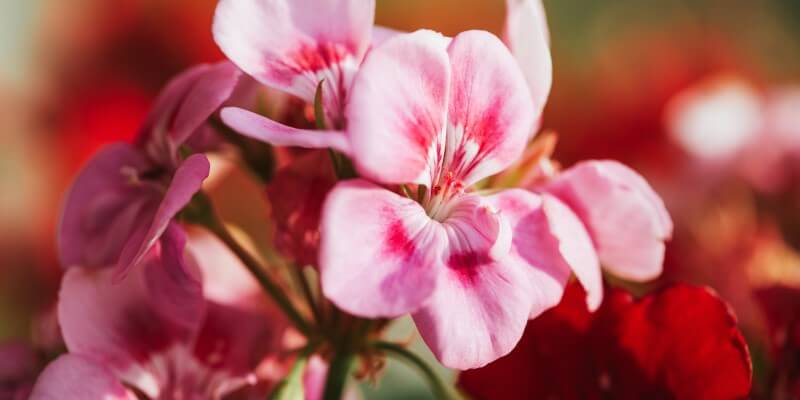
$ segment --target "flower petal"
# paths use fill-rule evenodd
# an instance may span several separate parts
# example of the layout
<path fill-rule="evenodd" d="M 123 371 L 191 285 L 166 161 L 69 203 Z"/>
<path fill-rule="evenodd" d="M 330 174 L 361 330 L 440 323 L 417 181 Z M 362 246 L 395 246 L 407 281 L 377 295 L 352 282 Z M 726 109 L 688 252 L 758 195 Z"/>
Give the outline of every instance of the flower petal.
<path fill-rule="evenodd" d="M 382 44 L 386 41 L 398 35 L 406 33 L 402 31 L 391 28 L 378 25 L 374 25 L 372 29 L 371 43 L 371 47 L 374 48 Z"/>
<path fill-rule="evenodd" d="M 571 269 L 561 251 L 559 239 L 550 229 L 550 224 L 544 211 L 542 197 L 522 189 L 510 189 L 486 198 L 487 202 L 497 208 L 509 223 L 513 238 L 510 255 L 519 263 L 527 266 L 531 281 L 533 304 L 529 318 L 534 318 L 546 310 L 558 304 L 571 273 Z"/>
<path fill-rule="evenodd" d="M 232 251 L 214 235 L 203 228 L 195 227 L 190 230 L 189 249 L 202 274 L 204 296 L 207 301 L 206 315 L 195 342 L 194 353 L 195 357 L 215 371 L 224 371 L 233 376 L 242 376 L 253 371 L 257 365 L 267 354 L 277 354 L 281 349 L 281 341 L 288 326 L 286 319 L 265 295 L 258 283 Z"/>
<path fill-rule="evenodd" d="M 79 400 L 92 399 L 115 400 L 137 400 L 136 396 L 126 388 L 114 375 L 111 371 L 100 364 L 88 358 L 71 354 L 64 354 L 49 364 L 39 377 L 31 395 L 30 400 Z"/>
<path fill-rule="evenodd" d="M 442 246 L 445 240 L 442 231 L 417 203 L 361 179 L 341 182 L 332 189 L 322 209 L 320 263 L 322 288 L 325 295 L 341 308 L 356 315 L 368 317 L 394 317 L 416 310 L 433 292 L 439 272 L 438 265 Z"/>
<path fill-rule="evenodd" d="M 148 366 L 148 362 L 159 353 L 167 351 L 173 346 L 189 342 L 199 327 L 204 311 L 204 303 L 199 282 L 185 277 L 186 266 L 175 252 L 180 243 L 154 248 L 139 266 L 133 268 L 127 278 L 116 284 L 113 281 L 114 270 L 94 270 L 82 268 L 70 268 L 63 278 L 58 311 L 65 343 L 71 353 L 92 356 L 113 371 L 121 379 L 152 396 L 156 395 L 168 377 L 161 375 L 165 372 Z"/>
<path fill-rule="evenodd" d="M 347 111 L 348 134 L 352 143 L 354 160 L 362 175 L 383 183 L 406 183 L 411 182 L 430 185 L 434 174 L 434 162 L 443 155 L 443 139 L 450 74 L 445 48 L 446 44 L 444 37 L 437 33 L 425 30 L 394 37 L 372 51 L 363 64 L 353 86 Z"/>
<path fill-rule="evenodd" d="M 681 398 L 724 399 L 745 398 L 751 389 L 751 365 L 746 343 L 737 328 L 735 319 L 726 305 L 708 289 L 679 285 L 648 295 L 636 302 L 629 293 L 613 288 L 607 294 L 607 299 L 597 312 L 589 313 L 583 300 L 586 295 L 576 283 L 568 286 L 561 304 L 529 322 L 522 340 L 511 354 L 484 368 L 459 374 L 458 385 L 474 399 L 603 398 L 635 399 L 646 398 Z"/>
<path fill-rule="evenodd" d="M 652 279 L 661 274 L 665 248 L 664 241 L 671 237 L 673 226 L 663 202 L 642 177 L 628 167 L 613 161 L 589 161 L 580 163 L 565 171 L 551 182 L 546 189 L 570 207 L 581 219 L 593 238 L 600 260 L 606 269 L 623 278 L 640 281 Z"/>
<path fill-rule="evenodd" d="M 544 108 L 552 86 L 552 63 L 549 45 L 549 32 L 544 8 L 541 0 L 506 0 L 507 11 L 504 32 L 504 40 L 523 72 L 532 96 L 536 112 L 541 113 Z"/>
<path fill-rule="evenodd" d="M 295 95 L 309 102 L 313 101 L 318 82 L 324 78 L 324 95 L 326 103 L 326 112 L 341 112 L 345 93 L 349 88 L 352 77 L 369 45 L 371 28 L 373 24 L 375 4 L 373 0 L 224 0 L 217 5 L 213 26 L 215 40 L 225 54 L 244 71 L 266 85 Z"/>
<path fill-rule="evenodd" d="M 510 352 L 520 339 L 531 310 L 531 280 L 525 265 L 508 256 L 511 244 L 511 233 L 507 221 L 481 202 L 477 196 L 464 196 L 455 207 L 452 213 L 443 224 L 448 238 L 448 245 L 443 254 L 444 268 L 435 292 L 420 310 L 412 315 L 422 337 L 441 363 L 449 368 L 466 369 L 480 367 Z"/>
<path fill-rule="evenodd" d="M 118 277 L 123 277 L 131 266 L 137 264 L 154 245 L 172 220 L 201 188 L 202 183 L 208 176 L 210 169 L 210 165 L 206 156 L 202 154 L 195 154 L 190 156 L 179 165 L 173 176 L 166 193 L 161 201 L 149 226 L 144 234 L 134 234 L 122 250 L 118 264 Z"/>
<path fill-rule="evenodd" d="M 230 62 L 224 61 L 210 66 L 185 94 L 179 107 L 176 111 L 170 134 L 173 142 L 177 146 L 182 144 L 210 118 L 232 95 L 241 75 L 240 71 Z"/>
<path fill-rule="evenodd" d="M 222 110 L 221 117 L 226 124 L 236 131 L 248 137 L 278 146 L 294 146 L 306 148 L 330 148 L 345 154 L 350 154 L 350 144 L 343 131 L 311 130 L 293 128 L 247 110 L 230 107 Z"/>
<path fill-rule="evenodd" d="M 531 128 L 541 113 L 535 108 L 521 70 L 509 51 L 497 37 L 485 31 L 467 31 L 456 36 L 449 45 L 448 50 L 452 74 L 447 127 L 447 151 L 443 164 L 455 172 L 468 185 L 504 169 L 521 155 L 527 142 L 531 137 Z"/>
<path fill-rule="evenodd" d="M 559 251 L 566 262 L 572 269 L 577 279 L 587 292 L 587 305 L 591 311 L 597 310 L 603 298 L 603 283 L 601 270 L 597 254 L 590 236 L 582 222 L 572 210 L 558 199 L 546 194 L 542 196 L 543 201 L 542 209 L 547 218 L 551 233 L 558 239 Z"/>
<path fill-rule="evenodd" d="M 115 143 L 102 148 L 83 168 L 67 193 L 59 225 L 57 241 L 60 261 L 63 268 L 68 268 L 73 266 L 100 267 L 111 265 L 117 262 L 125 242 L 130 234 L 141 221 L 142 201 L 148 201 L 148 195 L 131 188 L 123 174 L 124 170 L 145 170 L 148 166 L 148 162 L 141 153 L 132 146 L 125 143 Z"/>

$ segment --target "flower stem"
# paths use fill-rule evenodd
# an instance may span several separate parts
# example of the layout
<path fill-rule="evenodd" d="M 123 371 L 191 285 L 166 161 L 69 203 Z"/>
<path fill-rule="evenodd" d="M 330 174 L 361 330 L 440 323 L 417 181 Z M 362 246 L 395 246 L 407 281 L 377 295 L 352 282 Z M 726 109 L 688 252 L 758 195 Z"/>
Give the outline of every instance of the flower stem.
<path fill-rule="evenodd" d="M 427 380 L 435 399 L 457 399 L 458 397 L 452 393 L 432 368 L 423 360 L 418 356 L 401 345 L 394 343 L 382 341 L 377 341 L 372 343 L 372 347 L 382 351 L 417 368 Z"/>
<path fill-rule="evenodd" d="M 307 278 L 304 272 L 304 267 L 300 267 L 299 265 L 291 265 L 290 267 L 292 270 L 306 300 L 314 318 L 318 326 L 322 324 L 322 317 L 320 313 L 319 306 L 312 291 Z"/>
<path fill-rule="evenodd" d="M 324 390 L 323 400 L 339 400 L 342 398 L 351 366 L 355 357 L 354 354 L 348 351 L 341 351 L 336 353 L 330 364 Z"/>
<path fill-rule="evenodd" d="M 198 193 L 193 199 L 188 211 L 192 214 L 188 216 L 191 221 L 205 226 L 229 247 L 255 278 L 263 289 L 286 315 L 299 331 L 307 335 L 310 331 L 309 324 L 297 310 L 279 285 L 272 280 L 260 263 L 249 251 L 242 247 L 230 233 L 215 213 L 209 198 L 204 193 Z"/>

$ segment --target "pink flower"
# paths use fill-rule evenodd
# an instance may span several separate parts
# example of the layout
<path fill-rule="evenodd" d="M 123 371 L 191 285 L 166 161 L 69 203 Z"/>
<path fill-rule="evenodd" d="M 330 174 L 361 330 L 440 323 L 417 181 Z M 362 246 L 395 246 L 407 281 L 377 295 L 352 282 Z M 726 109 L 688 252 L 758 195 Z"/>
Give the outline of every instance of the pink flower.
<path fill-rule="evenodd" d="M 600 262 L 605 269 L 619 277 L 635 281 L 655 280 L 662 272 L 666 241 L 672 237 L 673 224 L 662 200 L 649 185 L 644 178 L 631 169 L 615 161 L 598 161 L 594 160 L 579 163 L 557 175 L 550 181 L 533 189 L 553 196 L 554 200 L 564 205 L 563 212 L 574 216 L 580 223 L 576 230 L 585 230 L 590 236 Z M 602 282 L 599 266 L 596 271 L 591 273 L 576 270 L 576 276 L 586 290 L 589 310 L 595 310 L 602 300 Z"/>
<path fill-rule="evenodd" d="M 507 167 L 520 155 L 538 115 L 523 75 L 508 49 L 493 35 L 479 31 L 464 32 L 451 40 L 427 30 L 393 37 L 369 53 L 354 83 L 347 110 L 348 132 L 352 145 L 352 156 L 361 176 L 386 184 L 413 183 L 430 189 L 417 200 L 399 195 L 363 178 L 339 183 L 330 193 L 322 211 L 320 260 L 323 293 L 347 312 L 368 317 L 394 317 L 411 312 L 421 334 L 443 365 L 461 369 L 478 367 L 509 352 L 520 338 L 527 319 L 558 303 L 569 273 L 569 262 L 591 262 L 594 255 L 588 236 L 571 236 L 573 226 L 579 222 L 556 218 L 559 210 L 550 210 L 550 199 L 517 189 L 486 198 L 467 191 L 476 182 Z M 515 208 L 506 211 L 505 206 L 513 201 Z"/>
<path fill-rule="evenodd" d="M 58 313 L 69 354 L 62 356 L 47 367 L 38 380 L 31 395 L 33 399 L 135 398 L 129 387 L 151 398 L 216 398 L 256 382 L 255 369 L 264 358 L 278 350 L 286 324 L 277 312 L 268 307 L 258 285 L 223 244 L 205 232 L 196 232 L 187 251 L 185 233 L 172 223 L 157 246 L 148 251 L 141 265 L 132 268 L 128 278 L 117 284 L 113 283 L 113 269 L 70 268 L 65 274 L 60 294 Z"/>
<path fill-rule="evenodd" d="M 226 55 L 239 67 L 265 85 L 293 94 L 309 103 L 313 103 L 318 84 L 322 81 L 323 97 L 326 126 L 335 130 L 323 132 L 293 128 L 242 109 L 230 108 L 222 111 L 222 119 L 235 130 L 245 135 L 280 146 L 297 146 L 311 148 L 332 148 L 346 154 L 350 153 L 349 141 L 345 135 L 347 122 L 346 108 L 353 79 L 368 51 L 379 46 L 389 39 L 404 32 L 374 25 L 374 0 L 361 1 L 351 0 L 299 1 L 277 0 L 225 0 L 220 2 L 215 16 L 214 29 L 215 40 Z M 544 10 L 540 0 L 508 0 L 506 26 L 504 32 L 505 41 L 522 68 L 533 97 L 533 112 L 539 115 L 545 105 L 552 82 L 552 66 L 548 42 L 549 36 Z"/>
<path fill-rule="evenodd" d="M 117 143 L 106 146 L 89 161 L 78 176 L 67 194 L 58 232 L 58 245 L 60 260 L 64 269 L 75 266 L 94 267 L 119 266 L 121 274 L 142 258 L 155 243 L 173 218 L 191 199 L 209 173 L 209 162 L 203 154 L 194 154 L 184 159 L 179 156 L 179 147 L 199 142 L 206 130 L 205 121 L 232 95 L 240 74 L 229 62 L 213 65 L 203 65 L 192 68 L 174 79 L 161 94 L 139 134 L 135 144 Z"/>
<path fill-rule="evenodd" d="M 266 86 L 287 92 L 313 104 L 318 84 L 322 81 L 325 122 L 332 130 L 324 133 L 290 127 L 245 110 L 233 108 L 224 110 L 221 117 L 232 128 L 248 136 L 277 145 L 323 148 L 329 147 L 347 153 L 347 141 L 341 130 L 346 125 L 344 112 L 353 78 L 369 47 L 375 7 L 375 0 L 221 0 L 218 5 L 214 18 L 213 31 L 215 40 L 227 57 L 244 71 Z"/>

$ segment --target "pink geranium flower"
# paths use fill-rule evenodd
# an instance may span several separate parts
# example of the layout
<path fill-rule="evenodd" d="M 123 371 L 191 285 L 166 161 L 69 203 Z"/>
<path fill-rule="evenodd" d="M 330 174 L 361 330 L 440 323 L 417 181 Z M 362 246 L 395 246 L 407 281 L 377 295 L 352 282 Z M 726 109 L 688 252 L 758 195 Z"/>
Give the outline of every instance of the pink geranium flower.
<path fill-rule="evenodd" d="M 113 269 L 70 268 L 65 274 L 59 298 L 58 314 L 69 353 L 50 364 L 38 379 L 32 394 L 33 399 L 137 398 L 129 388 L 133 388 L 150 399 L 170 398 L 217 399 L 230 392 L 257 382 L 256 368 L 268 355 L 277 353 L 287 325 L 278 312 L 268 306 L 258 285 L 225 246 L 207 233 L 195 232 L 187 251 L 185 233 L 172 223 L 157 246 L 148 251 L 141 264 L 131 270 L 128 278 L 117 284 L 113 283 Z"/>
<path fill-rule="evenodd" d="M 243 109 L 229 108 L 222 115 L 224 121 L 235 130 L 257 139 L 280 145 L 320 148 L 330 147 L 348 153 L 347 141 L 342 131 L 345 125 L 345 108 L 353 78 L 369 47 L 374 17 L 375 0 L 221 0 L 218 5 L 214 18 L 213 31 L 215 40 L 227 57 L 244 71 L 266 86 L 292 94 L 309 103 L 313 103 L 319 82 L 323 82 L 323 106 L 326 125 L 332 130 L 323 134 L 317 131 L 292 128 Z"/>
<path fill-rule="evenodd" d="M 106 146 L 89 161 L 78 176 L 67 194 L 58 232 L 58 245 L 60 260 L 64 269 L 75 266 L 90 267 L 120 266 L 120 274 L 144 256 L 155 243 L 174 217 L 200 188 L 209 171 L 209 163 L 205 155 L 194 154 L 184 159 L 179 156 L 179 148 L 187 144 L 197 147 L 207 131 L 205 122 L 232 94 L 239 78 L 239 71 L 230 63 L 196 66 L 174 79 L 161 94 L 138 136 L 135 144 L 117 143 Z"/>
<path fill-rule="evenodd" d="M 327 0 L 323 1 L 253 0 L 222 0 L 217 9 L 214 22 L 214 35 L 216 42 L 232 62 L 266 86 L 290 93 L 309 103 L 314 103 L 317 86 L 322 81 L 323 103 L 326 126 L 333 130 L 323 132 L 293 128 L 242 109 L 230 108 L 223 111 L 222 118 L 233 129 L 245 135 L 280 146 L 296 146 L 310 148 L 331 148 L 349 154 L 350 147 L 346 134 L 347 116 L 345 112 L 353 80 L 367 52 L 402 32 L 379 26 L 373 26 L 375 0 Z M 549 36 L 543 7 L 540 0 L 508 0 L 504 39 L 522 68 L 534 100 L 533 112 L 539 115 L 546 101 L 552 82 L 552 69 L 548 42 Z"/>
<path fill-rule="evenodd" d="M 479 31 L 464 32 L 451 40 L 429 30 L 393 37 L 370 52 L 354 82 L 347 111 L 348 129 L 354 162 L 362 176 L 386 184 L 414 183 L 430 189 L 417 202 L 364 179 L 341 182 L 330 193 L 323 210 L 320 262 L 323 289 L 327 297 L 352 314 L 370 317 L 394 317 L 411 312 L 422 336 L 442 363 L 450 367 L 464 369 L 480 366 L 509 352 L 519 340 L 527 319 L 558 303 L 571 268 L 596 269 L 596 258 L 587 234 L 572 230 L 580 222 L 562 218 L 560 209 L 551 207 L 549 198 L 517 189 L 485 198 L 468 190 L 472 184 L 509 166 L 520 154 L 539 115 L 523 75 L 508 49 L 494 35 Z M 515 209 L 504 209 L 512 199 Z M 501 195 L 510 201 L 498 201 Z"/>
<path fill-rule="evenodd" d="M 548 194 L 556 201 L 562 203 L 564 213 L 572 215 L 581 224 L 574 229 L 585 231 L 589 236 L 600 262 L 606 270 L 621 278 L 636 281 L 647 281 L 657 278 L 662 272 L 666 241 L 672 237 L 673 223 L 663 201 L 642 176 L 619 162 L 608 160 L 593 160 L 579 163 L 557 175 L 549 181 L 534 187 L 534 191 Z M 594 310 L 601 304 L 603 291 L 599 265 L 594 272 L 576 270 L 576 276 L 586 290 L 589 309 Z"/>

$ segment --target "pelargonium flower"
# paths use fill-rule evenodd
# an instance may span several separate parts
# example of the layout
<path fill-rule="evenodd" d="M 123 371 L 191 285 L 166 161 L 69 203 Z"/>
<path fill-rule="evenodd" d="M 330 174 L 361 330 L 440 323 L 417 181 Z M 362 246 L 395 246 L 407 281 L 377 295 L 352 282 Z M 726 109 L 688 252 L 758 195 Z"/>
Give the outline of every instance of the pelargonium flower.
<path fill-rule="evenodd" d="M 521 342 L 511 354 L 483 368 L 462 372 L 457 383 L 473 399 L 519 399 L 542 398 L 578 399 L 587 398 L 639 399 L 644 398 L 723 399 L 746 398 L 752 383 L 752 369 L 747 345 L 728 306 L 708 288 L 678 285 L 636 300 L 628 293 L 619 289 L 611 289 L 600 309 L 593 313 L 584 305 L 585 292 L 574 283 L 568 287 L 561 304 L 529 323 Z"/>
<path fill-rule="evenodd" d="M 278 350 L 287 324 L 277 311 L 269 307 L 258 285 L 226 247 L 207 233 L 196 232 L 187 251 L 185 233 L 175 224 L 171 224 L 160 243 L 147 253 L 142 263 L 131 270 L 126 280 L 114 284 L 114 271 L 109 269 L 70 268 L 63 278 L 58 311 L 64 337 L 69 353 L 52 362 L 40 376 L 33 390 L 32 399 L 136 398 L 130 387 L 151 399 L 166 398 L 219 398 L 232 391 L 256 382 L 255 369 L 264 358 Z"/>
<path fill-rule="evenodd" d="M 618 277 L 634 281 L 645 281 L 654 279 L 662 273 L 665 250 L 665 241 L 672 237 L 673 224 L 663 201 L 642 176 L 623 164 L 609 160 L 592 160 L 579 163 L 556 175 L 550 180 L 533 188 L 533 190 L 550 194 L 567 207 L 583 225 L 574 229 L 585 229 L 591 239 L 599 260 L 604 268 Z M 595 274 L 576 275 L 587 291 L 587 300 L 591 309 L 596 309 L 602 299 L 602 281 L 599 272 Z"/>
<path fill-rule="evenodd" d="M 362 1 L 344 0 L 309 1 L 267 0 L 225 0 L 220 2 L 215 15 L 214 38 L 227 57 L 243 70 L 265 85 L 290 93 L 310 103 L 314 102 L 318 85 L 322 82 L 322 97 L 326 126 L 333 130 L 322 132 L 293 128 L 242 109 L 229 108 L 222 113 L 223 120 L 235 130 L 245 135 L 277 145 L 313 148 L 331 148 L 349 154 L 350 148 L 346 134 L 347 116 L 346 109 L 353 80 L 367 51 L 379 46 L 389 39 L 404 32 L 373 25 L 375 4 L 373 0 Z M 552 83 L 552 65 L 550 61 L 549 38 L 543 7 L 540 0 L 508 0 L 504 37 L 508 46 L 522 67 L 534 100 L 533 112 L 540 116 Z"/>
<path fill-rule="evenodd" d="M 317 148 L 329 147 L 344 152 L 348 150 L 347 142 L 342 130 L 345 124 L 345 108 L 353 78 L 369 47 L 375 7 L 375 0 L 221 0 L 215 13 L 213 28 L 215 41 L 229 59 L 245 72 L 266 86 L 287 92 L 313 104 L 319 83 L 323 82 L 323 107 L 326 125 L 332 130 L 324 133 L 293 128 L 242 109 L 228 109 L 222 116 L 227 125 L 246 135 L 275 144 Z"/>
<path fill-rule="evenodd" d="M 353 85 L 347 115 L 353 160 L 362 178 L 339 183 L 329 194 L 323 209 L 320 263 L 323 292 L 337 305 L 350 313 L 370 317 L 394 317 L 410 312 L 429 347 L 446 366 L 463 369 L 477 367 L 508 353 L 518 341 L 528 317 L 558 303 L 571 266 L 578 271 L 598 272 L 589 236 L 573 229 L 580 222 L 566 218 L 557 205 L 551 208 L 549 199 L 519 189 L 494 195 L 511 197 L 523 212 L 495 207 L 492 200 L 467 191 L 472 184 L 507 167 L 520 155 L 538 115 L 522 73 L 508 49 L 493 35 L 480 31 L 465 32 L 450 40 L 429 30 L 393 37 L 369 53 Z M 404 197 L 372 182 L 388 184 L 412 183 L 429 188 L 421 199 Z"/>
<path fill-rule="evenodd" d="M 180 147 L 194 140 L 202 139 L 206 121 L 233 93 L 239 78 L 239 72 L 231 63 L 197 66 L 185 72 L 173 80 L 161 94 L 141 130 L 135 144 L 115 143 L 104 147 L 88 162 L 74 182 L 66 198 L 58 233 L 58 245 L 60 260 L 64 269 L 75 266 L 96 267 L 119 265 L 121 273 L 138 260 L 153 246 L 175 215 L 189 202 L 209 173 L 209 163 L 205 155 L 193 154 L 184 159 L 179 154 Z"/>

